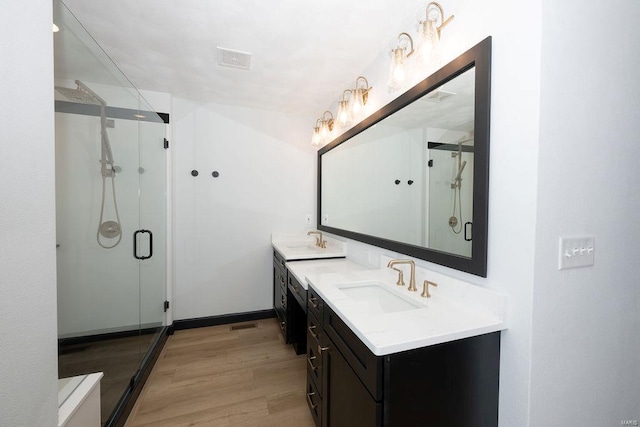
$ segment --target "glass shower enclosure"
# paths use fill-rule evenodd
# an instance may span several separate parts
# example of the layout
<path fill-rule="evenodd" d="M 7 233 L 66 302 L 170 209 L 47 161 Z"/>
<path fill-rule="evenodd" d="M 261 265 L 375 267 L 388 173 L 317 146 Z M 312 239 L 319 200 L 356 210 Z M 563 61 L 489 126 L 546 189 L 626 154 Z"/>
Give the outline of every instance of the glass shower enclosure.
<path fill-rule="evenodd" d="M 154 112 L 152 108 L 61 1 L 54 2 L 54 23 L 61 29 L 54 34 L 55 94 L 55 115 L 57 263 L 59 357 L 59 377 L 64 378 L 98 371 L 105 373 L 101 385 L 102 425 L 116 425 L 130 406 L 137 384 L 141 384 L 146 365 L 166 337 L 165 317 L 166 283 L 166 187 L 167 154 L 165 139 L 168 115 Z"/>

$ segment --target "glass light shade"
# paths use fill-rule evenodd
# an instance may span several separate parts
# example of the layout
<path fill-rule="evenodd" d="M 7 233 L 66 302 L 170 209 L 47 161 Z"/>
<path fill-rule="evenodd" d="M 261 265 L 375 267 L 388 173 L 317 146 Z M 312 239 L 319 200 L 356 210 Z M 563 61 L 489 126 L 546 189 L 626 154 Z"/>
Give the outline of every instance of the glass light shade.
<path fill-rule="evenodd" d="M 352 117 L 357 117 L 362 111 L 364 107 L 364 89 L 360 88 L 353 89 L 353 92 L 351 106 Z"/>
<path fill-rule="evenodd" d="M 338 107 L 337 118 L 338 122 L 342 125 L 346 125 L 351 119 L 350 111 L 349 110 L 348 105 L 348 101 L 347 100 L 343 100 L 339 102 Z"/>
<path fill-rule="evenodd" d="M 320 146 L 322 142 L 322 139 L 320 133 L 320 129 L 317 125 L 315 128 L 314 126 L 314 131 L 312 139 L 312 145 L 315 146 Z"/>
<path fill-rule="evenodd" d="M 395 90 L 401 89 L 405 84 L 407 80 L 407 76 L 408 72 L 406 58 L 404 54 L 404 49 L 399 47 L 392 50 L 392 57 L 390 69 L 389 74 L 388 86 Z"/>
<path fill-rule="evenodd" d="M 328 137 L 330 135 L 330 131 L 328 121 L 324 120 L 321 121 L 320 132 L 320 136 L 323 141 L 325 141 Z"/>
<path fill-rule="evenodd" d="M 426 66 L 440 65 L 441 56 L 440 51 L 440 39 L 437 27 L 437 21 L 433 20 L 427 20 L 420 23 L 421 30 L 420 33 L 420 41 L 419 52 L 420 62 Z"/>

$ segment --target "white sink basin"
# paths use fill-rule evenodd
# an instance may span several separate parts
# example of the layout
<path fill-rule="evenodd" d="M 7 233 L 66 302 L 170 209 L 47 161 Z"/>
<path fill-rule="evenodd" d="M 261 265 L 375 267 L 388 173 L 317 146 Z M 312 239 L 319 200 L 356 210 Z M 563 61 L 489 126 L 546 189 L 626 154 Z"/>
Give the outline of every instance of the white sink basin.
<path fill-rule="evenodd" d="M 345 295 L 355 302 L 362 305 L 361 310 L 374 314 L 389 313 L 425 308 L 426 306 L 408 297 L 404 297 L 395 293 L 388 289 L 388 286 L 380 282 L 372 281 L 368 282 L 342 283 L 336 285 Z"/>

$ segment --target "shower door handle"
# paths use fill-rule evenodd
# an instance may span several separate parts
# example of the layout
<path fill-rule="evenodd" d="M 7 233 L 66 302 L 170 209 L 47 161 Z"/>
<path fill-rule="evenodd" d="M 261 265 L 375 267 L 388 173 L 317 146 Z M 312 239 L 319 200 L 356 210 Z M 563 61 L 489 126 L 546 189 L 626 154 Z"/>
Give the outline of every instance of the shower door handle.
<path fill-rule="evenodd" d="M 133 249 L 135 259 L 143 260 L 151 258 L 153 254 L 153 236 L 150 230 L 141 229 L 134 232 L 133 243 Z M 138 252 L 137 243 L 139 234 L 145 234 L 149 234 L 149 254 L 146 256 L 138 256 Z"/>
<path fill-rule="evenodd" d="M 464 225 L 464 240 L 467 241 L 472 241 L 472 222 L 466 222 Z M 471 230 L 469 233 L 468 230 L 468 226 L 470 226 Z"/>

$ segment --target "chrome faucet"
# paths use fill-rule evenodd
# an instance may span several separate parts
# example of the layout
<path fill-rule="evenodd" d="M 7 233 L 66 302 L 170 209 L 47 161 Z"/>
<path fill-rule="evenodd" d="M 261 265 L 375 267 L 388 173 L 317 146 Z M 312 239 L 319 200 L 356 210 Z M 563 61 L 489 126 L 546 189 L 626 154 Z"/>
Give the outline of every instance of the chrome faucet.
<path fill-rule="evenodd" d="M 309 236 L 313 234 L 317 234 L 315 246 L 322 248 L 326 248 L 326 242 L 327 241 L 323 240 L 322 233 L 319 231 L 309 231 L 307 234 L 307 236 Z"/>
<path fill-rule="evenodd" d="M 410 278 L 410 282 L 408 290 L 411 291 L 417 291 L 415 280 L 415 265 L 414 261 L 410 260 L 392 260 L 388 263 L 387 267 L 397 271 L 399 270 L 393 267 L 397 264 L 409 264 L 411 267 Z M 400 277 L 397 284 L 400 285 L 401 279 Z"/>

